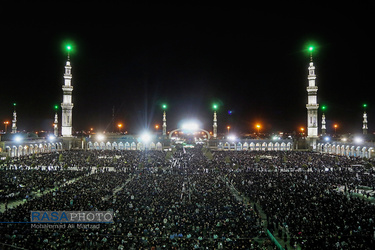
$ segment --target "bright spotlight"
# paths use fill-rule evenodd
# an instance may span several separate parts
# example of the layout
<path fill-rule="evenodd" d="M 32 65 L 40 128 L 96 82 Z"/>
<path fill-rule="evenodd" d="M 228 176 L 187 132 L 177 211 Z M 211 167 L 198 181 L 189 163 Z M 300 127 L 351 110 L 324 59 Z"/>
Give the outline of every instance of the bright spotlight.
<path fill-rule="evenodd" d="M 226 138 L 228 138 L 228 140 L 233 141 L 235 141 L 236 137 L 235 135 L 230 135 Z"/>
<path fill-rule="evenodd" d="M 141 141 L 145 143 L 147 143 L 151 141 L 151 136 L 148 132 L 144 132 L 140 137 Z"/>
<path fill-rule="evenodd" d="M 55 140 L 55 136 L 53 135 L 49 135 L 48 138 L 50 141 L 54 141 Z"/>
<path fill-rule="evenodd" d="M 359 137 L 355 137 L 354 140 L 355 143 L 359 144 L 363 142 L 363 138 Z"/>
<path fill-rule="evenodd" d="M 97 136 L 97 140 L 102 141 L 106 138 L 105 137 L 103 134 L 98 134 Z"/>
<path fill-rule="evenodd" d="M 330 136 L 329 138 L 328 136 L 323 139 L 326 141 L 330 141 Z"/>
<path fill-rule="evenodd" d="M 197 123 L 193 122 L 189 122 L 187 123 L 186 123 L 182 125 L 182 129 L 186 131 L 189 131 L 193 132 L 199 129 L 199 125 Z"/>
<path fill-rule="evenodd" d="M 14 137 L 14 140 L 17 142 L 21 142 L 22 141 L 22 137 L 18 135 Z"/>

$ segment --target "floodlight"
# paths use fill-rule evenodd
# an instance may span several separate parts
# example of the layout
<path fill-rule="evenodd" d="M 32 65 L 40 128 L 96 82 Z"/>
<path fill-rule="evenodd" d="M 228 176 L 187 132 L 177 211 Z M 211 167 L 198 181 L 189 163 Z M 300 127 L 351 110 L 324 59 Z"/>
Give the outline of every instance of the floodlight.
<path fill-rule="evenodd" d="M 140 137 L 140 139 L 142 142 L 147 143 L 151 141 L 151 137 L 150 133 L 146 132 L 144 132 Z"/>
<path fill-rule="evenodd" d="M 53 135 L 49 135 L 48 139 L 51 141 L 54 141 L 55 140 L 55 136 Z"/>
<path fill-rule="evenodd" d="M 103 134 L 98 134 L 97 136 L 97 140 L 102 141 L 106 138 L 105 137 Z"/>
<path fill-rule="evenodd" d="M 199 125 L 197 123 L 193 122 L 188 122 L 190 123 L 186 123 L 182 125 L 182 129 L 188 131 L 194 131 L 198 129 L 199 129 Z"/>
<path fill-rule="evenodd" d="M 229 139 L 227 140 L 234 141 L 236 140 L 236 136 L 234 135 L 229 135 L 227 138 Z"/>
<path fill-rule="evenodd" d="M 21 142 L 22 141 L 22 137 L 18 135 L 14 137 L 14 140 L 17 142 Z"/>
<path fill-rule="evenodd" d="M 363 138 L 359 137 L 355 137 L 354 140 L 355 143 L 359 144 L 363 142 Z"/>

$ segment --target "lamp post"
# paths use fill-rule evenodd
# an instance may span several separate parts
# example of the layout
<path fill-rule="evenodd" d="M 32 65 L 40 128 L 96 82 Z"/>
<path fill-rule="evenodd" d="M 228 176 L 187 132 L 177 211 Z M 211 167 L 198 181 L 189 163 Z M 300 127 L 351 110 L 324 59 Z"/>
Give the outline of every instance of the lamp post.
<path fill-rule="evenodd" d="M 260 131 L 260 127 L 261 127 L 258 123 L 256 126 L 258 134 L 259 136 Z"/>
<path fill-rule="evenodd" d="M 123 125 L 121 123 L 119 124 L 118 125 L 119 131 L 121 134 L 121 129 Z"/>
<path fill-rule="evenodd" d="M 229 134 L 230 128 L 232 127 L 228 126 L 227 125 L 228 134 Z"/>
<path fill-rule="evenodd" d="M 336 133 L 338 126 L 337 124 L 334 124 L 335 134 L 336 136 Z"/>
<path fill-rule="evenodd" d="M 10 123 L 7 121 L 4 122 L 5 128 L 5 133 L 7 133 L 7 125 Z"/>

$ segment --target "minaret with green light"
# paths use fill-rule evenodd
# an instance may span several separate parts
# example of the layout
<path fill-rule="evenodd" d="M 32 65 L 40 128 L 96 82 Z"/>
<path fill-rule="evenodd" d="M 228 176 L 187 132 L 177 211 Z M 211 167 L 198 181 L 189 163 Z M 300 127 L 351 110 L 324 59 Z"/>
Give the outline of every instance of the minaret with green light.
<path fill-rule="evenodd" d="M 366 110 L 367 104 L 363 104 L 364 111 L 363 118 L 363 125 L 362 127 L 363 135 L 366 135 L 368 130 L 367 119 L 367 115 Z"/>
<path fill-rule="evenodd" d="M 67 44 L 66 49 L 68 56 L 65 67 L 64 80 L 64 85 L 62 86 L 63 94 L 63 102 L 61 103 L 62 111 L 62 124 L 61 135 L 64 137 L 72 137 L 72 110 L 73 106 L 72 99 L 72 93 L 73 89 L 72 82 L 72 77 L 71 70 L 72 68 L 70 62 L 70 53 L 72 49 L 72 45 L 68 45 Z"/>
<path fill-rule="evenodd" d="M 58 137 L 58 115 L 57 110 L 58 112 L 58 107 L 56 104 L 54 107 L 55 111 L 54 124 L 53 123 L 54 131 L 54 136 L 57 137 Z"/>
<path fill-rule="evenodd" d="M 213 138 L 216 139 L 217 137 L 217 114 L 216 112 L 218 107 L 217 104 L 214 104 L 213 107 L 214 111 L 213 122 Z"/>
<path fill-rule="evenodd" d="M 167 105 L 165 104 L 162 105 L 163 113 L 163 126 L 162 124 L 163 132 L 163 136 L 166 136 L 167 135 L 166 130 L 167 132 L 166 116 L 166 113 Z"/>
<path fill-rule="evenodd" d="M 15 133 L 17 133 L 17 124 L 16 126 L 17 120 L 16 107 L 16 103 L 13 103 L 14 109 L 13 115 L 12 126 L 12 131 L 13 135 Z"/>
<path fill-rule="evenodd" d="M 326 133 L 326 124 L 325 113 L 324 113 L 326 109 L 326 106 L 322 106 L 321 108 L 323 113 L 322 114 L 322 123 L 321 121 L 322 125 L 321 130 L 322 135 L 325 135 Z"/>
<path fill-rule="evenodd" d="M 316 81 L 315 67 L 313 63 L 312 52 L 313 54 L 314 47 L 310 45 L 309 49 L 310 55 L 310 61 L 308 69 L 308 85 L 307 89 L 308 97 L 308 102 L 306 106 L 307 110 L 307 139 L 309 143 L 310 148 L 314 150 L 316 149 L 316 144 L 318 137 L 318 111 L 319 105 L 317 102 L 317 95 L 318 87 L 316 86 L 315 79 Z"/>

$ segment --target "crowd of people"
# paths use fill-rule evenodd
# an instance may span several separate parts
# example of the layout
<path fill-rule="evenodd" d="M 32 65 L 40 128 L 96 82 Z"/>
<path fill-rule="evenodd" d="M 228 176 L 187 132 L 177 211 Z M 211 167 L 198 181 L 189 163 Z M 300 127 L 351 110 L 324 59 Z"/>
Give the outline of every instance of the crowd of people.
<path fill-rule="evenodd" d="M 9 178 L 16 170 L 31 186 L 52 184 L 59 187 L 50 192 L 25 202 L 0 214 L 0 222 L 30 222 L 30 211 L 114 211 L 114 224 L 102 224 L 96 229 L 69 228 L 52 230 L 32 228 L 30 224 L 12 223 L 0 224 L 1 248 L 12 245 L 20 248 L 61 249 L 81 248 L 132 249 L 268 249 L 273 247 L 266 238 L 266 228 L 290 245 L 310 249 L 371 249 L 375 242 L 374 204 L 365 199 L 353 197 L 351 193 L 355 192 L 360 185 L 375 189 L 375 171 L 367 167 L 371 162 L 364 162 L 358 158 L 339 157 L 308 152 L 261 152 L 213 151 L 208 155 L 200 148 L 183 150 L 179 149 L 172 152 L 156 151 L 67 151 L 57 154 L 47 154 L 31 158 L 17 158 L 0 167 L 2 183 L 9 183 Z M 258 209 L 242 201 L 233 190 L 252 201 L 266 214 L 266 224 L 262 223 Z M 71 179 L 76 179 L 67 185 L 60 185 Z M 339 187 L 344 187 L 345 192 L 338 192 Z"/>

